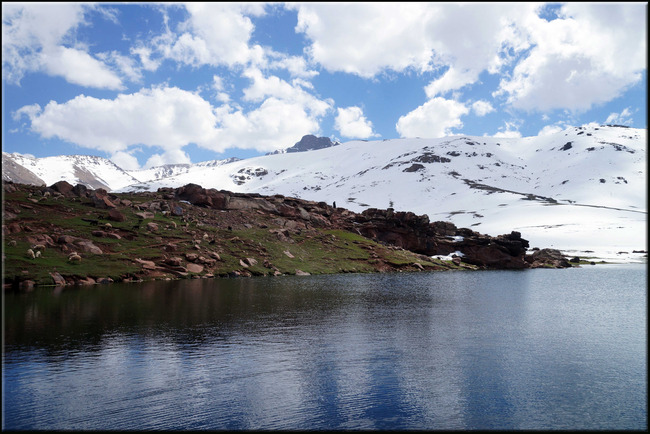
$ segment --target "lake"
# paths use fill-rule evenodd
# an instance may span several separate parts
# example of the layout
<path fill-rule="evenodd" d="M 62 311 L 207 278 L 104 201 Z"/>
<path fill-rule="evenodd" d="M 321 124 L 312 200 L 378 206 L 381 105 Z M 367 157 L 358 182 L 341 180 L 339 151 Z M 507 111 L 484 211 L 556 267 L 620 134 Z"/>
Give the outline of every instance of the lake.
<path fill-rule="evenodd" d="M 4 293 L 3 430 L 264 430 L 613 429 L 647 429 L 647 264 L 585 266 L 577 269 L 538 269 L 519 271 L 463 271 L 189 280 L 38 289 L 30 293 Z"/>

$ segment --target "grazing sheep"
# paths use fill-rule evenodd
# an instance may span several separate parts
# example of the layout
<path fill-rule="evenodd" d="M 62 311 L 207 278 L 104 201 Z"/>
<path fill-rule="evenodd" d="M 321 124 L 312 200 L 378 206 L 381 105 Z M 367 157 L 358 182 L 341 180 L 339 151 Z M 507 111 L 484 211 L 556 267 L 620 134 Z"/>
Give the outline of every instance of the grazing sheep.
<path fill-rule="evenodd" d="M 35 252 L 35 258 L 41 257 L 41 251 L 39 250 Z"/>
<path fill-rule="evenodd" d="M 32 249 L 35 251 L 37 250 L 44 251 L 46 248 L 46 246 L 42 244 L 37 244 L 33 246 L 32 245 Z"/>
<path fill-rule="evenodd" d="M 27 249 L 26 253 L 27 257 L 33 259 L 35 258 L 35 254 L 33 250 L 31 249 Z"/>
<path fill-rule="evenodd" d="M 68 260 L 70 262 L 80 262 L 82 258 L 75 252 L 73 252 L 69 255 Z"/>

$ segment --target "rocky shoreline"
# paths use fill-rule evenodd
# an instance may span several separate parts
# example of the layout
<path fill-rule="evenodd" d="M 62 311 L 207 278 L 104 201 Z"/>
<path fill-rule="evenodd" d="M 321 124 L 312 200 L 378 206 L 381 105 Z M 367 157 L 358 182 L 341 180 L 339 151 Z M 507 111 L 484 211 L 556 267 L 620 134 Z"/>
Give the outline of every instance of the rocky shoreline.
<path fill-rule="evenodd" d="M 266 275 L 270 276 L 354 272 L 430 271 L 460 269 L 497 269 L 564 268 L 586 263 L 578 258 L 568 258 L 558 250 L 535 248 L 528 252 L 529 242 L 517 232 L 495 236 L 483 234 L 443 221 L 430 222 L 428 216 L 401 211 L 371 208 L 359 213 L 322 202 L 314 202 L 280 195 L 266 196 L 207 189 L 192 183 L 176 189 L 162 188 L 156 192 L 114 193 L 60 181 L 48 188 L 4 182 L 3 234 L 4 289 L 27 289 L 43 285 L 58 286 L 178 278 L 200 278 Z"/>

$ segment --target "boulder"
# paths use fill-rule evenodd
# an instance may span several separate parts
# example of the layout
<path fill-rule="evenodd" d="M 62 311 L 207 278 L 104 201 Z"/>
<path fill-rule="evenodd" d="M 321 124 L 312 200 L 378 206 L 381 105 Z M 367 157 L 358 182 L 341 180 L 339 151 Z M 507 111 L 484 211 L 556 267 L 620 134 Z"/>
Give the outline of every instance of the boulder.
<path fill-rule="evenodd" d="M 525 257 L 526 261 L 529 263 L 531 268 L 569 268 L 573 266 L 561 251 L 554 249 L 545 248 L 536 251 L 532 254 Z"/>
<path fill-rule="evenodd" d="M 188 263 L 186 266 L 188 272 L 193 273 L 199 273 L 203 272 L 204 268 L 204 266 L 199 264 L 192 263 Z"/>
<path fill-rule="evenodd" d="M 115 209 L 112 209 L 108 211 L 108 220 L 110 220 L 116 222 L 121 222 L 125 221 L 125 216 L 119 211 Z"/>
<path fill-rule="evenodd" d="M 51 189 L 62 194 L 63 195 L 67 197 L 70 197 L 75 196 L 74 189 L 74 188 L 71 184 L 66 181 L 61 180 L 57 182 L 49 187 Z"/>
<path fill-rule="evenodd" d="M 66 281 L 65 280 L 61 275 L 61 274 L 57 272 L 53 272 L 49 274 L 52 278 L 55 286 L 64 286 L 66 285 Z"/>
<path fill-rule="evenodd" d="M 107 190 L 99 188 L 91 192 L 89 196 L 93 203 L 96 208 L 105 209 L 111 209 L 117 207 L 109 200 Z"/>
<path fill-rule="evenodd" d="M 73 187 L 72 191 L 76 196 L 81 197 L 86 197 L 88 194 L 88 189 L 85 185 L 81 184 L 77 184 Z"/>

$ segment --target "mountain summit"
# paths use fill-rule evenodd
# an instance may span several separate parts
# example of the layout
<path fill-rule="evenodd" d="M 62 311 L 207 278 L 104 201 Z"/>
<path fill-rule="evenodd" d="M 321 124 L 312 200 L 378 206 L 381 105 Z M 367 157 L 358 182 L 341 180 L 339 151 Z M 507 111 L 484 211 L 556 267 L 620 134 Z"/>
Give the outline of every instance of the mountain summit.
<path fill-rule="evenodd" d="M 316 150 L 330 147 L 335 146 L 341 144 L 337 142 L 333 142 L 327 137 L 317 137 L 313 135 L 304 135 L 300 141 L 296 143 L 291 147 L 283 150 L 279 150 L 265 154 L 270 155 L 286 153 L 302 152 Z"/>

